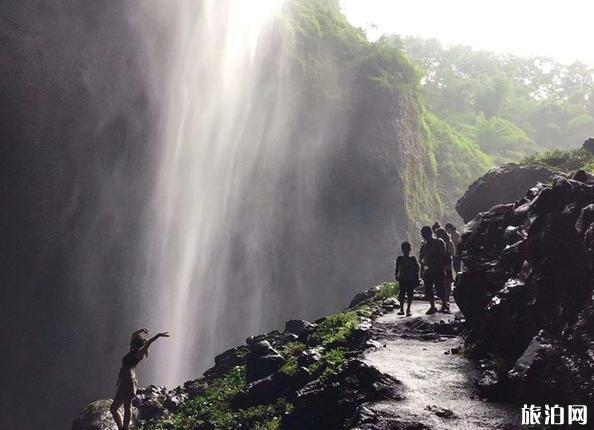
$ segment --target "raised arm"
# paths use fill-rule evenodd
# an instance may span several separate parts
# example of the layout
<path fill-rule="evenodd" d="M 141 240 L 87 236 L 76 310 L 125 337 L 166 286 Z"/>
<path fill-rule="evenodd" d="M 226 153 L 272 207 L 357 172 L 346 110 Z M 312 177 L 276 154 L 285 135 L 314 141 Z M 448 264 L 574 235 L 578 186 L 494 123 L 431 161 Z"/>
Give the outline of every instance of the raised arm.
<path fill-rule="evenodd" d="M 148 340 L 144 345 L 139 351 L 139 354 L 141 358 L 143 358 L 148 354 L 148 350 L 151 344 L 159 338 L 162 337 L 168 337 L 170 336 L 168 332 L 161 332 L 163 333 L 159 333 Z"/>

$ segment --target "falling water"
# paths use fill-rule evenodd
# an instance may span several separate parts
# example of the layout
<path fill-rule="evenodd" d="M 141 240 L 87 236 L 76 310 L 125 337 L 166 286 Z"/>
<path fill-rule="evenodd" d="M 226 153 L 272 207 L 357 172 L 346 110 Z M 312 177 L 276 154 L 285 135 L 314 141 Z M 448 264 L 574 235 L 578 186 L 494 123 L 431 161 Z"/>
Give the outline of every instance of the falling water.
<path fill-rule="evenodd" d="M 243 342 L 245 336 L 280 328 L 286 318 L 316 318 L 342 308 L 357 290 L 390 277 L 392 244 L 408 230 L 402 181 L 403 159 L 414 169 L 410 154 L 422 145 L 415 140 L 416 111 L 402 99 L 379 88 L 370 77 L 381 70 L 356 61 L 343 40 L 319 35 L 335 24 L 327 12 L 337 13 L 338 3 L 285 0 L 67 0 L 59 2 L 24 0 L 6 5 L 0 19 L 0 37 L 7 47 L 0 52 L 6 124 L 2 131 L 2 196 L 7 202 L 0 225 L 2 239 L 1 276 L 4 332 L 9 349 L 0 356 L 2 368 L 10 369 L 1 399 L 0 428 L 59 428 L 89 401 L 112 396 L 114 380 L 132 329 L 170 330 L 172 338 L 158 342 L 141 368 L 141 382 L 173 385 L 195 377 L 211 363 L 215 354 Z M 48 413 L 32 415 L 26 404 L 41 404 Z M 32 351 L 51 351 L 41 361 Z"/>
<path fill-rule="evenodd" d="M 154 215 L 149 230 L 149 274 L 146 281 L 153 287 L 142 312 L 155 315 L 154 324 L 174 334 L 167 351 L 159 354 L 153 372 L 158 374 L 158 382 L 173 384 L 196 375 L 197 370 L 210 362 L 215 354 L 251 333 L 271 328 L 287 313 L 300 314 L 300 281 L 295 269 L 299 255 L 287 249 L 294 247 L 306 253 L 306 247 L 294 244 L 314 222 L 313 211 L 317 189 L 316 179 L 326 140 L 325 131 L 300 132 L 299 141 L 295 140 L 296 114 L 300 108 L 299 92 L 292 77 L 286 42 L 275 27 L 281 4 L 279 0 L 208 0 L 200 2 L 179 0 L 174 3 L 153 3 L 150 7 L 159 14 L 163 7 L 175 8 L 168 30 L 176 29 L 169 46 L 170 58 L 163 67 L 161 144 L 154 198 Z M 287 267 L 287 260 L 293 260 L 295 267 Z"/>

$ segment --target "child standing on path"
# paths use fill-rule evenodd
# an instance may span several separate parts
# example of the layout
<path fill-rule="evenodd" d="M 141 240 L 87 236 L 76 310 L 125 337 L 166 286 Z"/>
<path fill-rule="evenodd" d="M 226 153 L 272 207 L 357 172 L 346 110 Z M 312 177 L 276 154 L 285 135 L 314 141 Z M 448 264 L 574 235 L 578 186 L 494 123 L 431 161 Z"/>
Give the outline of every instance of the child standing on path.
<path fill-rule="evenodd" d="M 401 248 L 403 255 L 397 257 L 395 268 L 395 278 L 399 285 L 399 297 L 400 307 L 399 315 L 404 315 L 404 303 L 406 297 L 407 307 L 406 315 L 411 317 L 411 311 L 410 311 L 414 293 L 414 288 L 420 284 L 419 279 L 419 265 L 415 257 L 410 255 L 411 249 L 410 243 L 405 241 L 401 244 Z"/>

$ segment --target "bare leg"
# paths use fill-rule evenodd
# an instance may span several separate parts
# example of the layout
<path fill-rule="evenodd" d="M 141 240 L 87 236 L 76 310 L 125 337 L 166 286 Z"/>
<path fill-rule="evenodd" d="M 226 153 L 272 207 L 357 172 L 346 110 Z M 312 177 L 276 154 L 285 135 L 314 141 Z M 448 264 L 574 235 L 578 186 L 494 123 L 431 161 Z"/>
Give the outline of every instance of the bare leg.
<path fill-rule="evenodd" d="M 117 426 L 118 430 L 122 430 L 123 428 L 122 416 L 120 415 L 119 410 L 121 404 L 120 402 L 116 403 L 115 400 L 110 407 L 110 410 L 115 421 Z"/>
<path fill-rule="evenodd" d="M 407 315 L 411 313 L 411 306 L 413 299 L 413 294 L 411 293 L 412 294 L 408 294 L 407 301 Z"/>
<path fill-rule="evenodd" d="M 122 430 L 128 430 L 130 425 L 131 417 L 132 399 L 128 400 L 124 403 L 124 424 Z"/>

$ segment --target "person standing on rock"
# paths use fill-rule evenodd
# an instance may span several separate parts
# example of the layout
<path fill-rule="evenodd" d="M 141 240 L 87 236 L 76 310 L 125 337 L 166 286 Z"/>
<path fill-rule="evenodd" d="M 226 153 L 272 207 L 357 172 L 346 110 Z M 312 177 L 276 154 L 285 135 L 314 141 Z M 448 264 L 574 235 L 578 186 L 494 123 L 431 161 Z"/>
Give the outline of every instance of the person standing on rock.
<path fill-rule="evenodd" d="M 401 248 L 403 255 L 397 257 L 395 267 L 395 279 L 399 284 L 399 296 L 400 308 L 399 315 L 404 315 L 404 303 L 406 297 L 407 307 L 406 315 L 411 317 L 411 306 L 413 299 L 414 291 L 415 287 L 419 285 L 419 265 L 415 256 L 410 256 L 411 246 L 409 242 L 406 241 L 401 244 Z"/>
<path fill-rule="evenodd" d="M 434 237 L 431 227 L 425 225 L 421 230 L 423 241 L 420 252 L 421 273 L 424 281 L 426 296 L 430 303 L 430 309 L 426 312 L 428 315 L 437 312 L 435 305 L 434 292 L 434 287 L 442 302 L 442 310 L 445 304 L 444 297 L 444 292 L 445 270 L 448 260 L 446 246 L 443 240 Z"/>
<path fill-rule="evenodd" d="M 148 355 L 149 346 L 160 337 L 169 337 L 169 333 L 165 332 L 156 335 L 149 339 L 144 336 L 149 334 L 148 329 L 144 328 L 133 332 L 130 344 L 130 350 L 122 359 L 122 366 L 120 370 L 117 383 L 117 390 L 110 409 L 117 426 L 119 430 L 128 430 L 131 420 L 131 414 L 132 402 L 136 394 L 137 384 L 137 379 L 135 369 L 139 362 Z M 119 412 L 120 406 L 124 406 L 124 413 L 123 420 Z"/>
<path fill-rule="evenodd" d="M 448 233 L 444 228 L 439 228 L 436 232 L 435 231 L 437 238 L 443 240 L 446 245 L 447 257 L 447 262 L 445 266 L 445 274 L 444 289 L 442 311 L 449 314 L 449 299 L 451 294 L 451 290 L 453 281 L 453 271 L 452 262 L 454 257 L 456 253 L 455 246 Z"/>
<path fill-rule="evenodd" d="M 461 259 L 459 253 L 459 245 L 461 244 L 462 240 L 460 232 L 458 232 L 457 228 L 451 223 L 446 223 L 445 228 L 449 235 L 455 247 L 455 254 L 453 258 L 453 266 L 454 272 L 459 273 L 461 270 Z"/>

